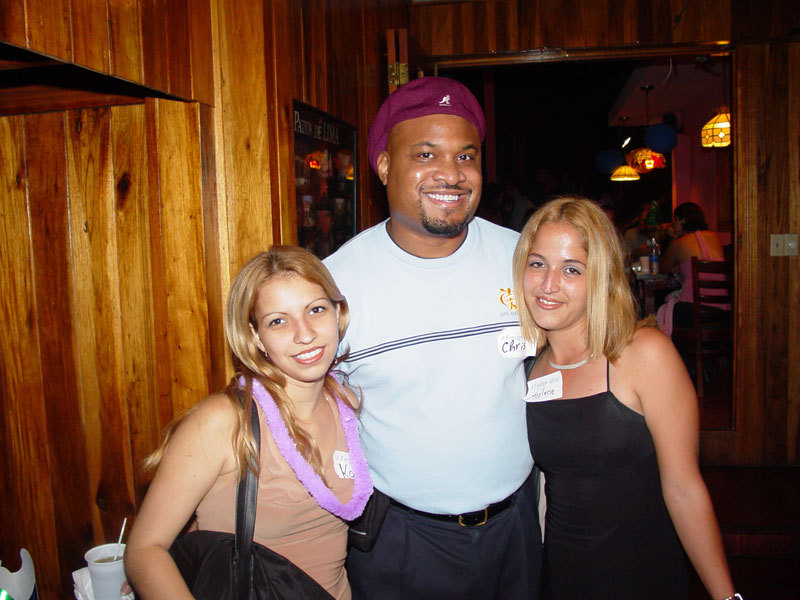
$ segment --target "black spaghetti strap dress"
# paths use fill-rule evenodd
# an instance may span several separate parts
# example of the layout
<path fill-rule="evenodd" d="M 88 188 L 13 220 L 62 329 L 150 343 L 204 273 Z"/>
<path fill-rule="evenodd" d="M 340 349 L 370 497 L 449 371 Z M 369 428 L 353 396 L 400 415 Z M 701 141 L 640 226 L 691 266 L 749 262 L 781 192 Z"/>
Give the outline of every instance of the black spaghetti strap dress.
<path fill-rule="evenodd" d="M 551 600 L 660 600 L 688 599 L 687 561 L 664 503 L 653 442 L 643 416 L 619 402 L 610 391 L 607 365 L 607 391 L 589 397 L 528 403 L 526 408 L 529 441 L 533 457 L 544 474 L 547 503 L 544 551 L 543 598 Z"/>

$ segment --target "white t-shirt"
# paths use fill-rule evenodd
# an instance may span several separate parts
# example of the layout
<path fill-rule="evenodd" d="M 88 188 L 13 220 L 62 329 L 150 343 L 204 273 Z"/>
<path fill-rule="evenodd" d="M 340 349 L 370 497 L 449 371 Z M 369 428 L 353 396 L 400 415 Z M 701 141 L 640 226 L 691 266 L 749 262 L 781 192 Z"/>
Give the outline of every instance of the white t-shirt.
<path fill-rule="evenodd" d="M 447 258 L 425 259 L 410 255 L 397 246 L 386 233 L 386 222 L 364 231 L 324 261 L 348 301 L 351 313 L 350 325 L 341 347 L 351 354 L 341 368 L 350 374 L 350 383 L 363 391 L 363 406 L 360 414 L 362 441 L 377 488 L 404 504 L 423 511 L 452 514 L 476 510 L 511 495 L 525 480 L 532 466 L 527 437 L 524 402 L 525 378 L 516 340 L 518 317 L 512 289 L 512 254 L 519 234 L 478 218 L 469 223 L 467 237 L 459 249 Z"/>

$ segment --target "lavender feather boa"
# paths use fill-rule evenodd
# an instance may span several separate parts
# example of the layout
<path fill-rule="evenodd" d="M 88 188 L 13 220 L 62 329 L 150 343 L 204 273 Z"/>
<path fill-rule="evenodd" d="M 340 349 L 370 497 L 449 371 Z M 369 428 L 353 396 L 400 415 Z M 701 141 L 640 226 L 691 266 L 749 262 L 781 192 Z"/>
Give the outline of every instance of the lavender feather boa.
<path fill-rule="evenodd" d="M 352 410 L 338 395 L 335 397 L 354 475 L 353 492 L 350 500 L 343 504 L 301 455 L 289 433 L 278 408 L 271 396 L 259 381 L 253 379 L 253 394 L 256 401 L 263 411 L 274 440 L 281 454 L 293 470 L 300 482 L 322 508 L 346 521 L 351 521 L 361 515 L 373 489 L 371 475 L 361 445 L 358 432 L 358 421 Z M 245 386 L 243 377 L 239 384 Z"/>

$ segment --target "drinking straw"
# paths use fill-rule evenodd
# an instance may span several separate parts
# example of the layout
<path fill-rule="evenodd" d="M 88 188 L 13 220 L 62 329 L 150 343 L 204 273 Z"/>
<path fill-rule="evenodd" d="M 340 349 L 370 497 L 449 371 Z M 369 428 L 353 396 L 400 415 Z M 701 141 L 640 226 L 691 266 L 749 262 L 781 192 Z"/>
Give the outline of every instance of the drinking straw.
<path fill-rule="evenodd" d="M 125 529 L 127 521 L 127 517 L 125 517 L 123 521 L 116 548 L 114 558 L 115 562 L 117 560 L 119 552 L 122 539 Z"/>

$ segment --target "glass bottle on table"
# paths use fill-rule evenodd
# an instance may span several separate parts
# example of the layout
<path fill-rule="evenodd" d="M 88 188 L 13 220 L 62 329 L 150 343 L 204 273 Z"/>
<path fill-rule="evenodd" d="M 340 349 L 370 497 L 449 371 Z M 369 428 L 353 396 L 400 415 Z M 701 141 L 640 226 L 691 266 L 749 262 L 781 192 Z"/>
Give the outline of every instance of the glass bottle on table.
<path fill-rule="evenodd" d="M 659 274 L 659 264 L 660 256 L 661 252 L 660 245 L 655 237 L 652 237 L 648 244 L 650 248 L 649 258 L 650 274 Z"/>

